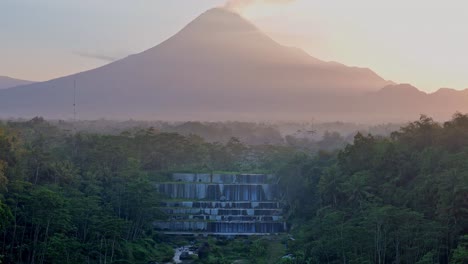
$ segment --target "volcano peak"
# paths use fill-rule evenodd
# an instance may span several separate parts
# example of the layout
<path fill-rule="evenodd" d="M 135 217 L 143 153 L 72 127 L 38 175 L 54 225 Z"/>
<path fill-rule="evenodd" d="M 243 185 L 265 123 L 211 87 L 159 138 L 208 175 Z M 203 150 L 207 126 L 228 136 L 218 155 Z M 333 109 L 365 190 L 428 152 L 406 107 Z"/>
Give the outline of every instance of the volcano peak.
<path fill-rule="evenodd" d="M 258 31 L 257 27 L 237 13 L 234 12 L 228 9 L 219 7 L 220 8 L 213 8 L 206 11 L 199 16 L 185 27 L 183 31 L 193 31 L 197 33 L 206 32 L 206 31 L 213 32 L 225 33 L 230 32 L 245 32 Z"/>

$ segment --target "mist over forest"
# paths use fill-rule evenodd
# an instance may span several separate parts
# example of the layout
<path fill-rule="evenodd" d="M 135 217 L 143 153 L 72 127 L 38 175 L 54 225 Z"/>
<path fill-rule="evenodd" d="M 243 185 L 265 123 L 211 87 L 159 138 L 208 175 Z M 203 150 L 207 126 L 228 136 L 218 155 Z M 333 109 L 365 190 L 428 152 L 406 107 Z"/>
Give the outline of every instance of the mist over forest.
<path fill-rule="evenodd" d="M 291 121 L 275 122 L 263 122 L 259 123 L 234 121 L 216 122 L 208 122 L 190 121 L 184 122 L 127 120 L 123 121 L 102 119 L 98 120 L 48 120 L 49 123 L 64 131 L 72 133 L 76 132 L 114 135 L 125 134 L 133 134 L 143 130 L 150 129 L 156 132 L 177 133 L 185 136 L 196 135 L 209 142 L 227 143 L 231 138 L 236 138 L 247 144 L 254 145 L 270 144 L 279 145 L 301 145 L 311 151 L 326 150 L 335 150 L 344 147 L 345 143 L 350 143 L 358 132 L 364 134 L 372 134 L 378 136 L 388 136 L 404 124 L 390 123 L 376 125 L 339 122 L 329 122 L 325 123 L 315 122 L 295 122 Z M 10 119 L 3 122 L 25 122 L 25 119 Z"/>
<path fill-rule="evenodd" d="M 362 127 L 352 124 L 261 124 L 236 122 L 218 123 L 117 122 L 113 121 L 48 121 L 39 117 L 25 121 L 11 120 L 0 123 L 0 144 L 1 232 L 4 239 L 0 244 L 2 261 L 6 263 L 155 263 L 171 261 L 176 247 L 186 244 L 198 249 L 198 256 L 189 261 L 196 263 L 232 263 L 238 259 L 248 263 L 434 263 L 465 263 L 467 250 L 468 212 L 468 171 L 466 166 L 468 137 L 468 115 L 457 114 L 442 125 L 425 116 L 388 133 L 393 125 L 378 126 L 344 137 L 339 134 Z M 160 206 L 165 197 L 154 190 L 156 184 L 170 181 L 173 172 L 222 173 L 262 173 L 276 175 L 281 191 L 281 200 L 289 234 L 278 234 L 271 237 L 208 238 L 174 237 L 154 229 L 153 222 L 167 219 L 167 214 Z M 317 134 L 327 130 L 320 138 Z M 316 129 L 315 134 L 306 129 Z"/>

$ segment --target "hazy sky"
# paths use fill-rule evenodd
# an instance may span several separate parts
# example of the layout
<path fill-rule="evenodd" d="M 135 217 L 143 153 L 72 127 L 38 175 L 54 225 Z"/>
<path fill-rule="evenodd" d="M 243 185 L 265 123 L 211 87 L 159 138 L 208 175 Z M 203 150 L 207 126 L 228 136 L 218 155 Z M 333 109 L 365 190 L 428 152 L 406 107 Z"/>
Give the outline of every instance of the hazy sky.
<path fill-rule="evenodd" d="M 386 79 L 404 83 L 411 83 L 423 90 L 433 91 L 441 87 L 449 87 L 459 89 L 468 88 L 468 2 L 461 0 L 442 1 L 438 0 L 394 0 L 390 1 L 358 0 L 349 1 L 335 0 L 238 0 L 245 2 L 258 2 L 242 10 L 244 15 L 275 39 L 284 44 L 300 47 L 319 59 L 337 61 L 351 66 L 369 67 Z M 97 67 L 119 58 L 142 51 L 159 43 L 174 34 L 202 12 L 212 7 L 224 5 L 224 0 L 0 0 L 0 75 L 33 80 L 45 80 Z M 269 1 L 288 2 L 281 4 L 264 3 Z"/>

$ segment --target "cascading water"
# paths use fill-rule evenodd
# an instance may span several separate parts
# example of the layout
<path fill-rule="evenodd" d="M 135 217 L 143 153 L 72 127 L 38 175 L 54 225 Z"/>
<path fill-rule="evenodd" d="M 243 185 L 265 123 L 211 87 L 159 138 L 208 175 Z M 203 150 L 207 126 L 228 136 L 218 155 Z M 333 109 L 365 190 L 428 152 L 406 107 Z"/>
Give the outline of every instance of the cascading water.
<path fill-rule="evenodd" d="M 281 204 L 278 200 L 279 193 L 277 184 L 273 183 L 274 177 L 270 175 L 260 174 L 204 174 L 174 173 L 172 182 L 158 184 L 157 189 L 168 199 L 161 203 L 160 209 L 169 216 L 166 221 L 155 222 L 155 227 L 169 234 L 203 234 L 226 235 L 258 235 L 286 232 L 286 225 L 283 218 Z"/>

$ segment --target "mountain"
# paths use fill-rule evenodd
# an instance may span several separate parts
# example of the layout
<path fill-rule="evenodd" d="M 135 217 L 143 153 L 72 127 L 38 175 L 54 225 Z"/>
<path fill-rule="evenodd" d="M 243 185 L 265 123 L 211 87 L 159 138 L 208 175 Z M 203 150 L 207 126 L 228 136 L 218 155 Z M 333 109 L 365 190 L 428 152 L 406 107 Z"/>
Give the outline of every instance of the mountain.
<path fill-rule="evenodd" d="M 49 118 L 71 118 L 73 114 L 73 102 L 75 98 L 78 117 L 84 119 L 108 118 L 119 119 L 135 118 L 141 119 L 188 120 L 312 120 L 335 120 L 361 122 L 397 122 L 413 120 L 422 113 L 440 119 L 448 119 L 455 111 L 468 112 L 468 90 L 460 91 L 445 88 L 433 93 L 425 93 L 408 84 L 397 84 L 383 79 L 369 69 L 346 66 L 335 62 L 326 62 L 313 57 L 299 49 L 283 46 L 274 41 L 249 22 L 236 13 L 220 8 L 205 12 L 172 37 L 155 47 L 96 69 L 44 82 L 0 90 L 0 117 L 24 117 L 43 116 Z"/>
<path fill-rule="evenodd" d="M 300 49 L 282 46 L 274 41 L 249 22 L 239 15 L 224 9 L 218 8 L 205 12 L 172 37 L 159 45 L 143 52 L 92 70 L 40 83 L 0 91 L 0 112 L 4 116 L 17 116 L 30 117 L 39 115 L 51 118 L 70 118 L 73 111 L 73 82 L 77 84 L 76 92 L 77 110 L 80 118 L 100 118 L 191 119 L 221 119 L 290 118 L 292 114 L 311 110 L 315 104 L 321 105 L 326 99 L 338 96 L 354 96 L 367 92 L 374 92 L 392 83 L 383 79 L 369 69 L 345 66 L 338 63 L 322 61 L 312 57 Z"/>
<path fill-rule="evenodd" d="M 369 93 L 356 99 L 353 103 L 353 107 L 349 108 L 354 110 L 347 113 L 347 118 L 355 120 L 375 122 L 379 120 L 392 121 L 397 122 L 417 119 L 419 115 L 423 114 L 434 118 L 437 120 L 448 120 L 455 112 L 468 113 L 468 89 L 460 91 L 452 89 L 443 88 L 433 93 L 426 93 L 409 84 L 399 84 L 397 85 L 389 85 L 376 92 Z"/>
<path fill-rule="evenodd" d="M 4 76 L 0 76 L 0 90 L 2 89 L 11 88 L 16 86 L 25 85 L 33 83 L 32 81 L 28 81 L 24 80 L 16 79 Z"/>

